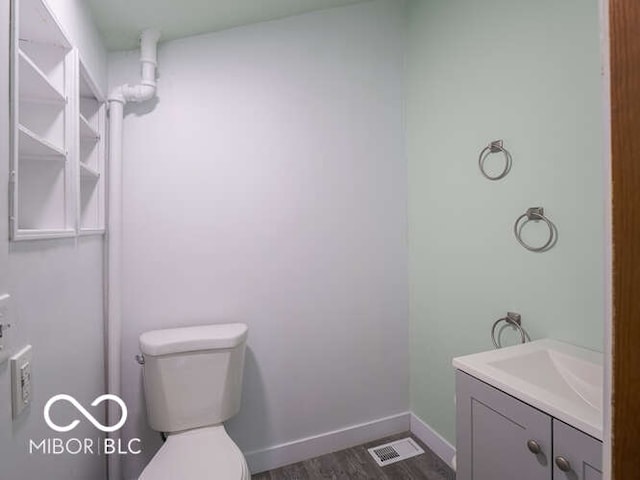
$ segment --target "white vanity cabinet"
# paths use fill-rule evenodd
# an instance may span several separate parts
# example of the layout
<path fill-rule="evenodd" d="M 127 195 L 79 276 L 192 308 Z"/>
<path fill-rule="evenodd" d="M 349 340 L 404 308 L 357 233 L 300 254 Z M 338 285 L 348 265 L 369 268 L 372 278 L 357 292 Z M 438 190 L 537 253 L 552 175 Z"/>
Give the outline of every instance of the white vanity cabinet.
<path fill-rule="evenodd" d="M 501 391 L 459 370 L 456 374 L 457 435 L 457 480 L 602 480 L 602 445 L 600 441 Z"/>

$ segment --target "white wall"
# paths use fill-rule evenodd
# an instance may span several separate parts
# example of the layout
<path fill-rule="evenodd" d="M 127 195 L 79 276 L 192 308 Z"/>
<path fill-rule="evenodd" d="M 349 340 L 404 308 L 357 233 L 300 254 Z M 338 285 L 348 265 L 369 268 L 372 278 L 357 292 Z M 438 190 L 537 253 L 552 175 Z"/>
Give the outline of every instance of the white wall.
<path fill-rule="evenodd" d="M 31 480 L 43 478 L 84 480 L 105 478 L 105 465 L 102 457 L 89 455 L 72 455 L 47 456 L 40 454 L 28 455 L 28 439 L 38 440 L 54 436 L 64 438 L 98 438 L 102 435 L 87 422 L 83 422 L 72 432 L 66 435 L 57 434 L 47 427 L 43 418 L 44 403 L 53 395 L 63 392 L 72 395 L 85 405 L 104 392 L 102 289 L 102 240 L 98 237 L 86 237 L 76 243 L 72 240 L 54 240 L 12 244 L 9 261 L 10 292 L 12 296 L 14 317 L 17 321 L 17 328 L 12 332 L 14 345 L 19 348 L 26 344 L 33 345 L 33 379 L 34 389 L 32 405 L 17 421 L 11 423 L 11 413 L 8 369 L 0 368 L 0 384 L 2 388 L 2 418 L 7 420 L 2 425 L 0 437 L 0 457 L 3 480 Z M 103 419 L 102 410 L 93 413 Z"/>
<path fill-rule="evenodd" d="M 11 331 L 13 345 L 16 349 L 28 344 L 33 345 L 33 404 L 15 421 L 11 420 L 10 374 L 7 364 L 0 366 L 0 476 L 4 480 L 38 480 L 42 479 L 97 480 L 105 478 L 105 463 L 102 457 L 87 455 L 46 456 L 41 454 L 28 455 L 28 440 L 54 436 L 65 437 L 52 431 L 46 426 L 42 415 L 44 403 L 54 394 L 67 392 L 87 404 L 104 391 L 102 288 L 102 241 L 100 237 L 15 243 L 8 248 L 6 224 L 7 212 L 6 174 L 8 170 L 8 132 L 6 95 L 0 95 L 0 144 L 3 149 L 0 153 L 0 294 L 8 289 L 12 296 L 12 316 L 16 325 Z M 79 44 L 81 52 L 99 83 L 105 86 L 105 52 L 96 41 L 97 36 L 81 1 L 52 0 L 50 4 L 74 42 Z M 8 58 L 8 2 L 0 2 L 1 61 L 0 91 L 7 92 Z M 86 421 L 67 436 L 97 438 L 99 433 Z M 87 43 L 89 37 L 95 39 Z"/>
<path fill-rule="evenodd" d="M 211 322 L 244 321 L 250 328 L 242 411 L 229 425 L 230 433 L 244 451 L 256 450 L 408 410 L 408 350 L 406 201 L 407 191 L 402 126 L 403 2 L 382 0 L 165 43 L 160 47 L 158 100 L 151 105 L 128 106 L 124 131 L 124 293 L 123 393 L 131 414 L 124 437 L 143 436 L 145 457 L 125 458 L 125 478 L 133 478 L 159 447 L 159 435 L 146 428 L 139 366 L 134 362 L 139 334 L 147 330 Z M 109 63 L 110 85 L 138 81 L 137 52 L 113 54 Z"/>
<path fill-rule="evenodd" d="M 451 358 L 492 348 L 490 333 L 492 323 L 509 311 L 521 312 L 523 325 L 533 340 L 548 337 L 602 351 L 605 316 L 605 272 L 610 266 L 605 260 L 605 209 L 610 202 L 604 190 L 604 120 L 602 96 L 603 85 L 598 1 L 573 0 L 539 0 L 535 2 L 504 0 L 413 0 L 409 2 L 407 109 L 407 145 L 409 172 L 410 314 L 411 322 L 412 410 L 452 443 L 455 437 L 454 377 Z M 546 253 L 533 253 L 522 248 L 513 236 L 513 222 L 530 206 L 542 206 L 559 231 L 557 244 Z M 514 157 L 510 174 L 500 181 L 488 181 L 480 174 L 477 158 L 484 145 L 501 138 Z M 542 245 L 546 232 L 542 225 L 528 225 L 522 232 L 531 245 Z M 499 167 L 499 156 L 485 162 L 494 173 Z M 504 334 L 504 341 L 515 341 L 515 336 Z"/>

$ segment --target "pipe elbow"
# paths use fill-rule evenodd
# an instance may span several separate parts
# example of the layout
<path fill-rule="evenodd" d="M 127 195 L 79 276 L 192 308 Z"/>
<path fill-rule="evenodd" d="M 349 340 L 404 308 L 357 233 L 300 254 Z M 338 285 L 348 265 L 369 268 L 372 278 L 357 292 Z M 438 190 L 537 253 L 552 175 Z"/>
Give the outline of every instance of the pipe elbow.
<path fill-rule="evenodd" d="M 160 34 L 159 30 L 149 29 L 142 32 L 140 39 L 141 61 L 141 82 L 137 85 L 130 85 L 126 84 L 114 88 L 108 97 L 108 102 L 117 102 L 124 105 L 129 102 L 139 103 L 147 101 L 155 97 L 156 88 L 157 44 L 160 38 Z"/>
<path fill-rule="evenodd" d="M 123 91 L 123 95 L 127 102 L 131 102 L 138 103 L 147 101 L 154 97 L 156 90 L 155 84 L 146 83 L 133 86 L 129 85 L 122 86 Z"/>
<path fill-rule="evenodd" d="M 123 106 L 127 102 L 124 96 L 123 91 L 123 86 L 119 86 L 115 88 L 114 88 L 109 95 L 108 94 L 107 100 L 109 103 L 113 102 L 117 102 L 123 104 Z"/>

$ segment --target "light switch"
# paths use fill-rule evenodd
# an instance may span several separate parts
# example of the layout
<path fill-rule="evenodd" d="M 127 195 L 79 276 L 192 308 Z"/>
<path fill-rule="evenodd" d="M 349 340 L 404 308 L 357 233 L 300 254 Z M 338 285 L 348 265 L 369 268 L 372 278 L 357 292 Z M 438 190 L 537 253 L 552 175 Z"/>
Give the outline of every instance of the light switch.
<path fill-rule="evenodd" d="M 9 316 L 9 301 L 10 297 L 7 293 L 3 295 L 0 295 L 0 364 L 4 363 L 9 357 L 10 346 L 8 341 L 9 335 L 9 329 L 11 326 L 11 322 Z"/>
<path fill-rule="evenodd" d="M 12 406 L 13 418 L 17 418 L 24 409 L 30 404 L 32 396 L 32 376 L 31 372 L 32 364 L 32 345 L 28 345 L 11 357 L 12 397 Z"/>

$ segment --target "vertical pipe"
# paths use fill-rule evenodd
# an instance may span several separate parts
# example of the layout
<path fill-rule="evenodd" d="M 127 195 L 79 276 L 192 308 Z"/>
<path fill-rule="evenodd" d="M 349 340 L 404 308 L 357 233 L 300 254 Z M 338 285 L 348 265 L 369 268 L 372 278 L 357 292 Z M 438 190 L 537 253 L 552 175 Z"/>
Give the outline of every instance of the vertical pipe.
<path fill-rule="evenodd" d="M 114 89 L 109 96 L 109 188 L 107 250 L 108 261 L 107 312 L 107 347 L 107 393 L 120 396 L 121 390 L 122 297 L 122 227 L 123 205 L 122 196 L 123 132 L 124 106 L 129 102 L 142 102 L 152 99 L 156 92 L 155 71 L 157 63 L 157 43 L 161 34 L 157 31 L 150 29 L 141 33 L 141 82 L 137 85 L 122 85 Z M 122 480 L 122 469 L 120 454 L 110 454 L 107 463 L 109 480 Z M 109 402 L 107 409 L 107 420 L 119 418 L 120 410 L 115 402 Z M 120 431 L 109 433 L 109 437 L 117 443 L 120 439 Z"/>
<path fill-rule="evenodd" d="M 121 278 L 122 263 L 121 259 L 122 237 L 122 162 L 123 150 L 122 146 L 124 102 L 113 98 L 109 100 L 109 183 L 108 232 L 108 294 L 107 347 L 107 385 L 109 393 L 119 395 L 121 388 L 120 382 L 121 336 L 122 329 Z M 122 480 L 121 465 L 119 455 L 113 454 L 108 456 L 108 479 L 113 480 Z M 118 418 L 120 414 L 119 407 L 115 402 L 108 402 L 107 415 L 109 419 Z M 117 431 L 108 435 L 117 442 L 121 434 Z"/>

